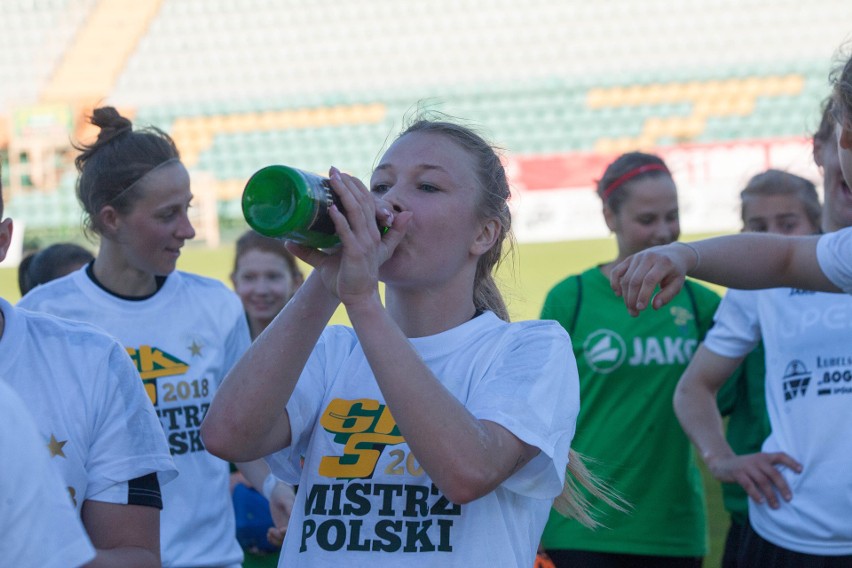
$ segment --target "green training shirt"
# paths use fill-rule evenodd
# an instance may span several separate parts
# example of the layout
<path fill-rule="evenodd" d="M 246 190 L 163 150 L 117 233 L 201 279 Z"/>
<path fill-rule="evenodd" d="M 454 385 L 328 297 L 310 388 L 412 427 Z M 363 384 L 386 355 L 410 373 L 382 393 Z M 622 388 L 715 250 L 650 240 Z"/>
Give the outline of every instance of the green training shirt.
<path fill-rule="evenodd" d="M 620 513 L 591 498 L 602 510 L 597 516 L 605 528 L 590 530 L 552 510 L 542 541 L 545 549 L 570 549 L 645 555 L 701 556 L 707 553 L 707 532 L 703 485 L 691 446 L 674 413 L 672 400 L 675 386 L 709 327 L 720 299 L 713 291 L 690 280 L 671 302 L 659 310 L 647 309 L 635 318 L 629 315 L 621 298 L 615 296 L 605 275 L 596 267 L 558 283 L 547 295 L 541 318 L 558 320 L 570 333 L 580 376 L 581 407 L 572 448 L 595 461 L 588 467 L 624 497 L 633 507 L 630 513 Z"/>

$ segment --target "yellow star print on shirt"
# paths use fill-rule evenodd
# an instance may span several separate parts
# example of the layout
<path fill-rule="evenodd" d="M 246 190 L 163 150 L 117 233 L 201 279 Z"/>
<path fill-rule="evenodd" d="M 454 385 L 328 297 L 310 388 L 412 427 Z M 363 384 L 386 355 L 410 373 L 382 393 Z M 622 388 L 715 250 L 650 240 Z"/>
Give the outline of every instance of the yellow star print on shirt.
<path fill-rule="evenodd" d="M 52 433 L 50 439 L 50 441 L 47 445 L 52 458 L 57 456 L 65 458 L 66 457 L 63 451 L 63 448 L 67 441 L 58 441 Z"/>
<path fill-rule="evenodd" d="M 197 344 L 195 340 L 194 339 L 192 343 L 189 347 L 192 356 L 199 356 L 201 355 L 202 345 Z"/>

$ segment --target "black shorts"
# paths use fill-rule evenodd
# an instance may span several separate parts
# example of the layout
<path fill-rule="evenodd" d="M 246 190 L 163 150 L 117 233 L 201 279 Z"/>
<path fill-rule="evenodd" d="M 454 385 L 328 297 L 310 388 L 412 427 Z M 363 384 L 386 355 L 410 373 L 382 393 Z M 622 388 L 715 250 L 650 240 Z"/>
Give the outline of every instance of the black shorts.
<path fill-rule="evenodd" d="M 824 556 L 805 554 L 789 550 L 776 545 L 764 539 L 754 531 L 750 524 L 746 528 L 742 548 L 737 559 L 739 567 L 744 568 L 760 567 L 785 568 L 852 568 L 852 555 L 836 556 Z"/>
<path fill-rule="evenodd" d="M 557 568 L 697 568 L 702 568 L 703 557 L 686 557 L 642 555 L 619 553 L 611 553 L 577 550 L 560 550 L 548 549 L 546 553 Z"/>

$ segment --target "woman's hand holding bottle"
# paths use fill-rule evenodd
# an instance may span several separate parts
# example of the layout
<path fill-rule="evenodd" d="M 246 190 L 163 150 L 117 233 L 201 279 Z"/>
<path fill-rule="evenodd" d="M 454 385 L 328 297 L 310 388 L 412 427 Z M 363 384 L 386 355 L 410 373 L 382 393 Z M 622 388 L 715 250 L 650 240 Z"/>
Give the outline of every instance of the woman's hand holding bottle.
<path fill-rule="evenodd" d="M 391 205 L 370 192 L 359 179 L 331 167 L 329 174 L 330 183 L 346 213 L 333 205 L 329 211 L 335 226 L 335 230 L 341 241 L 341 246 L 326 251 L 310 248 L 291 242 L 287 244 L 289 250 L 320 273 L 326 288 L 346 305 L 372 298 L 378 291 L 378 269 L 393 253 L 405 234 L 405 229 L 412 216 L 410 212 L 394 213 Z M 378 227 L 386 227 L 383 232 Z"/>

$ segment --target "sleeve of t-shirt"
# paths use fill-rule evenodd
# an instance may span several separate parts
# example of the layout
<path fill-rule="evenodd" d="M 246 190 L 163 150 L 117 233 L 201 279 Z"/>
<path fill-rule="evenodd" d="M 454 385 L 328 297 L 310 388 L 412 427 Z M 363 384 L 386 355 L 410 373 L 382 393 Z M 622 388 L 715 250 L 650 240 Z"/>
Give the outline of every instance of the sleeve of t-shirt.
<path fill-rule="evenodd" d="M 162 495 L 157 474 L 153 472 L 124 482 L 119 482 L 105 489 L 96 495 L 90 495 L 89 500 L 118 504 L 146 506 L 162 510 L 163 506 Z"/>
<path fill-rule="evenodd" d="M 71 502 L 68 492 L 53 466 L 31 415 L 26 411 L 24 402 L 0 379 L 0 414 L 3 418 L 3 424 L 0 428 L 0 458 L 3 464 L 3 473 L 0 477 L 0 500 L 3 504 L 0 519 L 0 557 L 6 566 L 35 566 L 53 568 L 84 565 L 95 557 L 95 551 Z"/>
<path fill-rule="evenodd" d="M 178 475 L 171 456 L 163 430 L 134 365 L 123 348 L 118 343 L 112 342 L 111 348 L 91 370 L 94 377 L 98 377 L 97 400 L 93 406 L 97 409 L 94 419 L 92 439 L 87 466 L 89 481 L 86 498 L 97 496 L 97 500 L 127 504 L 127 490 L 117 493 L 106 489 L 151 473 L 157 473 L 160 484 L 165 484 Z"/>
<path fill-rule="evenodd" d="M 553 498 L 562 492 L 570 445 L 574 434 L 579 407 L 579 378 L 570 340 L 566 332 L 556 322 L 540 321 L 526 324 L 504 338 L 504 344 L 495 348 L 496 357 L 485 376 L 474 387 L 466 405 L 469 411 L 479 419 L 492 421 L 504 427 L 525 443 L 539 448 L 540 453 L 524 467 L 503 482 L 504 487 L 516 493 L 535 498 Z"/>
<path fill-rule="evenodd" d="M 729 289 L 723 298 L 715 314 L 713 327 L 709 331 L 704 339 L 704 345 L 707 349 L 720 356 L 731 358 L 737 358 L 745 356 L 753 350 L 760 341 L 761 333 L 757 309 L 758 291 Z"/>
<path fill-rule="evenodd" d="M 852 294 L 852 226 L 835 232 L 825 234 L 820 237 L 817 243 L 816 253 L 819 266 L 828 279 L 847 294 Z"/>

